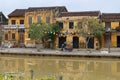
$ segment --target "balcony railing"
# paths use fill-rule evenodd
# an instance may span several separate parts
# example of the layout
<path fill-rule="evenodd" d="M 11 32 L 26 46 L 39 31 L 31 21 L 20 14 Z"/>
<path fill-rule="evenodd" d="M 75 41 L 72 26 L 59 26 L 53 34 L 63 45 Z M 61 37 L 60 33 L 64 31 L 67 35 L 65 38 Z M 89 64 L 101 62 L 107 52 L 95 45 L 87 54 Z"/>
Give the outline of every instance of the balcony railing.
<path fill-rule="evenodd" d="M 9 25 L 4 25 L 4 29 L 10 29 Z"/>
<path fill-rule="evenodd" d="M 11 27 L 10 25 L 11 29 L 16 29 L 18 27 L 15 25 L 11 25 Z"/>
<path fill-rule="evenodd" d="M 25 25 L 23 24 L 19 25 L 18 26 L 19 29 L 24 29 L 25 27 Z"/>
<path fill-rule="evenodd" d="M 24 29 L 25 27 L 24 23 L 23 25 L 4 25 L 4 29 Z"/>

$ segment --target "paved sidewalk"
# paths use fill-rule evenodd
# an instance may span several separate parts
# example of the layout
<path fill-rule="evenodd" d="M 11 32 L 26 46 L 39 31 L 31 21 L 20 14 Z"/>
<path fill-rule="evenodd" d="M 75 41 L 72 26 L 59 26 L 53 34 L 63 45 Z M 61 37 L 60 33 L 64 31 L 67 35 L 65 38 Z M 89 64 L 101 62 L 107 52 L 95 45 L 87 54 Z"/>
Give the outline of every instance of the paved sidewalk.
<path fill-rule="evenodd" d="M 9 53 L 13 54 L 11 53 L 18 54 L 47 54 L 51 55 L 49 54 L 54 55 L 73 55 L 78 56 L 76 55 L 81 56 L 79 55 L 84 56 L 114 56 L 112 57 L 116 56 L 114 57 L 120 57 L 120 53 L 117 49 L 117 51 L 111 51 L 111 53 L 107 53 L 108 51 L 107 50 L 101 51 L 95 50 L 91 50 L 91 52 L 89 53 L 85 50 L 87 49 L 75 49 L 71 52 L 65 51 L 56 50 L 48 49 L 42 49 L 39 53 L 36 48 L 4 48 L 0 50 L 0 53 Z"/>

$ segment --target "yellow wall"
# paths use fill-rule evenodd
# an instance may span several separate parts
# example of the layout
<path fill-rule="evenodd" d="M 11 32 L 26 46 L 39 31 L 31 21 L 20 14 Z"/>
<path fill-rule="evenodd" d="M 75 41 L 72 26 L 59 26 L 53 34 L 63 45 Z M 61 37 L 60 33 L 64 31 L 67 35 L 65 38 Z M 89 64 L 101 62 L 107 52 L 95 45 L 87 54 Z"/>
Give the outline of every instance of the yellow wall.
<path fill-rule="evenodd" d="M 16 20 L 16 25 L 15 23 L 16 26 L 20 25 L 20 20 L 24 20 L 24 17 L 10 17 L 9 19 L 8 17 L 8 22 L 9 30 L 4 30 L 4 34 L 8 34 L 8 40 L 5 40 L 5 35 L 3 35 L 3 40 L 6 44 L 9 40 L 11 40 L 13 41 L 11 41 L 11 43 L 18 42 L 18 36 L 19 38 L 18 33 L 17 27 L 16 29 L 9 28 L 12 26 L 12 20 Z M 12 39 L 12 32 L 13 33 L 15 33 L 15 40 L 13 40 Z"/>
<path fill-rule="evenodd" d="M 27 43 L 31 42 L 30 41 L 29 42 L 30 38 L 28 38 L 29 33 L 28 35 L 29 29 L 28 17 L 31 16 L 32 18 L 32 23 L 37 23 L 37 16 L 41 16 L 41 22 L 45 22 L 46 24 L 46 17 L 49 16 L 50 18 L 50 23 L 53 23 L 54 21 L 54 17 L 52 16 L 54 16 L 52 11 L 39 11 L 41 12 L 38 11 L 34 12 L 26 12 L 25 15 L 25 23 L 27 30 L 26 28 L 25 35 L 25 42 Z"/>
<path fill-rule="evenodd" d="M 68 33 L 71 33 L 76 32 L 75 26 L 77 26 L 77 23 L 84 18 L 88 18 L 86 19 L 92 18 L 89 16 L 77 16 L 73 17 L 62 17 L 56 18 L 56 21 L 61 22 L 63 22 L 63 28 L 62 32 L 64 33 L 64 32 L 68 31 Z M 73 40 L 73 36 L 78 36 L 79 38 L 79 45 L 80 47 L 80 43 L 86 43 L 85 38 L 76 34 L 77 35 L 73 35 L 71 36 L 67 35 L 66 41 L 68 42 L 72 42 Z M 69 29 L 69 22 L 73 22 L 74 24 L 74 25 L 73 29 Z M 96 47 L 96 40 L 97 40 L 95 37 L 94 42 L 94 47 L 96 50 L 97 45 Z M 98 18 L 96 17 L 91 17 L 94 18 Z M 57 44 L 58 44 L 58 43 L 57 42 Z M 84 45 L 84 47 L 85 47 L 85 46 Z"/>
<path fill-rule="evenodd" d="M 116 48 L 117 46 L 117 40 L 118 32 L 111 32 L 111 46 L 112 48 Z M 111 22 L 111 29 L 114 30 L 117 28 L 115 27 L 119 27 L 119 21 L 117 22 L 118 21 L 114 22 Z M 105 45 L 104 40 L 105 40 L 103 36 L 102 38 L 102 47 L 104 47 L 104 43 Z M 105 22 L 103 22 L 103 23 L 105 27 Z"/>
<path fill-rule="evenodd" d="M 114 29 L 119 26 L 119 22 L 111 22 L 111 28 Z"/>
<path fill-rule="evenodd" d="M 8 20 L 8 24 L 11 25 L 12 25 L 11 21 L 12 23 L 12 20 L 16 20 L 16 25 L 19 25 L 20 24 L 20 20 L 24 20 L 25 22 L 24 18 L 25 19 L 24 17 L 10 17 Z"/>
<path fill-rule="evenodd" d="M 116 33 L 111 33 L 111 47 L 117 47 L 117 38 Z"/>

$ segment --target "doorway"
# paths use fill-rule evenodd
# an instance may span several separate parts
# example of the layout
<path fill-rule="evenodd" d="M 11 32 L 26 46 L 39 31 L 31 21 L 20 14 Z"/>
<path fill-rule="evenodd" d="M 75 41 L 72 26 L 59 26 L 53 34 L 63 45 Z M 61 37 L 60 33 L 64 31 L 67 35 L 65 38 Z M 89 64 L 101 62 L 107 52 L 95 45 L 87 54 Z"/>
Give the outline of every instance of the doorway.
<path fill-rule="evenodd" d="M 77 37 L 73 37 L 73 48 L 79 48 L 79 38 Z"/>
<path fill-rule="evenodd" d="M 93 50 L 94 46 L 94 37 L 92 37 L 91 39 L 90 37 L 88 44 L 87 43 L 88 47 L 88 48 L 92 48 Z"/>
<path fill-rule="evenodd" d="M 61 48 L 63 43 L 66 42 L 66 37 L 59 37 L 59 45 L 58 43 L 59 47 L 60 48 Z"/>
<path fill-rule="evenodd" d="M 120 47 L 120 36 L 117 36 L 117 47 Z"/>

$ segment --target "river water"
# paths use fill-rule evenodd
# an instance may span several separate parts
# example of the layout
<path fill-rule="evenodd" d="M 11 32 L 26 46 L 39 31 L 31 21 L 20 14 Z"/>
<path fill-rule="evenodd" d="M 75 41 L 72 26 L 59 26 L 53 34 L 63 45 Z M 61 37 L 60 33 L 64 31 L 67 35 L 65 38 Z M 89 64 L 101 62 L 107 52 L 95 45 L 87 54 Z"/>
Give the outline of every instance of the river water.
<path fill-rule="evenodd" d="M 22 56 L 18 55 L 14 56 L 8 55 L 4 55 L 0 56 L 0 72 L 2 75 L 3 73 L 5 77 L 16 77 L 19 79 L 17 80 L 22 80 L 23 77 L 24 79 L 25 80 L 37 80 L 46 79 L 48 78 L 52 80 L 120 80 L 120 59 L 118 58 L 95 58 L 89 57 L 91 58 L 85 57 L 65 57 L 45 56 Z"/>

